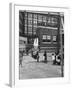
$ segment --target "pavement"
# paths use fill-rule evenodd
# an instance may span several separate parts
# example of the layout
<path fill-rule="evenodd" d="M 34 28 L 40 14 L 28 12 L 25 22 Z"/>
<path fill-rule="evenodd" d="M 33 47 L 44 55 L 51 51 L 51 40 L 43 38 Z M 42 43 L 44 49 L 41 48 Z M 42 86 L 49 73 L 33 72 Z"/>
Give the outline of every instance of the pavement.
<path fill-rule="evenodd" d="M 22 67 L 20 65 L 19 70 L 19 79 L 30 79 L 34 78 L 32 79 L 39 78 L 48 78 L 53 77 L 51 78 L 57 77 L 61 77 L 61 66 L 55 65 L 52 64 L 52 61 L 48 61 L 47 63 L 44 63 L 42 59 L 42 62 L 40 59 L 40 62 L 37 62 L 37 60 L 32 58 L 29 54 L 28 56 L 23 56 Z"/>

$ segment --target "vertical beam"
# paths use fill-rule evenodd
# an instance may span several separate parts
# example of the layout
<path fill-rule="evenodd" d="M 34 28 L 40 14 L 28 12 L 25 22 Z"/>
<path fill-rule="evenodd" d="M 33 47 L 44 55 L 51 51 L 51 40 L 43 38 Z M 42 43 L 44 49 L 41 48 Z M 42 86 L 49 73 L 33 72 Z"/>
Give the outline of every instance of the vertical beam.
<path fill-rule="evenodd" d="M 28 11 L 27 14 L 27 27 L 26 25 L 27 29 L 27 44 L 28 42 Z"/>
<path fill-rule="evenodd" d="M 27 13 L 27 37 L 28 35 L 28 11 Z"/>
<path fill-rule="evenodd" d="M 60 15 L 58 15 L 57 19 L 58 17 L 58 26 L 57 24 L 58 29 L 57 36 L 58 34 L 57 40 L 58 44 L 57 45 L 58 52 L 59 52 L 60 46 L 60 23 L 61 23 L 60 19 Z"/>
<path fill-rule="evenodd" d="M 33 25 L 34 20 L 33 16 L 34 18 L 34 14 L 32 12 L 32 42 L 33 40 L 33 31 L 34 23 Z"/>
<path fill-rule="evenodd" d="M 25 34 L 25 12 L 23 12 L 23 34 Z"/>

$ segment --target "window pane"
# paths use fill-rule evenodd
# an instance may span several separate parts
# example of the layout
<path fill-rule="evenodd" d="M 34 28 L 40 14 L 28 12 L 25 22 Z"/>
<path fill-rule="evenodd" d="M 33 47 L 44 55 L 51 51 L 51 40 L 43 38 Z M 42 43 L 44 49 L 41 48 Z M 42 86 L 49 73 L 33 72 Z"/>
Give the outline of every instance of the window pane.
<path fill-rule="evenodd" d="M 25 25 L 27 25 L 27 19 L 25 19 Z"/>
<path fill-rule="evenodd" d="M 51 23 L 51 17 L 48 17 L 47 22 L 50 23 Z"/>
<path fill-rule="evenodd" d="M 51 23 L 53 24 L 57 24 L 57 19 L 53 17 L 52 19 L 51 17 Z"/>
<path fill-rule="evenodd" d="M 43 22 L 46 22 L 46 16 L 43 16 Z"/>
<path fill-rule="evenodd" d="M 28 27 L 28 32 L 32 31 L 32 27 Z"/>
<path fill-rule="evenodd" d="M 25 26 L 25 34 L 27 34 L 27 26 Z"/>
<path fill-rule="evenodd" d="M 64 23 L 63 19 L 64 21 L 63 17 L 61 17 L 61 21 L 60 26 L 61 29 L 64 29 Z"/>
<path fill-rule="evenodd" d="M 47 22 L 48 25 L 53 26 L 55 25 L 56 27 L 57 23 L 57 18 L 55 17 L 50 17 L 52 16 L 48 17 Z"/>
<path fill-rule="evenodd" d="M 34 14 L 34 19 L 37 19 L 37 14 Z"/>
<path fill-rule="evenodd" d="M 56 36 L 53 36 L 53 41 L 56 41 Z"/>
<path fill-rule="evenodd" d="M 38 28 L 34 27 L 33 28 L 33 34 L 36 34 L 36 29 Z"/>
<path fill-rule="evenodd" d="M 29 35 L 32 35 L 32 32 L 28 32 Z"/>
<path fill-rule="evenodd" d="M 30 13 L 28 13 L 28 18 L 32 18 L 32 14 Z"/>
<path fill-rule="evenodd" d="M 37 25 L 37 20 L 34 20 L 33 23 L 35 25 Z"/>
<path fill-rule="evenodd" d="M 52 37 L 47 35 L 47 39 L 50 40 L 51 38 Z"/>
<path fill-rule="evenodd" d="M 28 34 L 32 34 L 32 27 L 28 27 Z"/>
<path fill-rule="evenodd" d="M 51 42 L 51 36 L 47 35 L 47 42 Z"/>
<path fill-rule="evenodd" d="M 28 25 L 32 25 L 32 20 L 28 20 Z"/>
<path fill-rule="evenodd" d="M 25 13 L 25 19 L 27 19 L 27 13 Z"/>
<path fill-rule="evenodd" d="M 33 34 L 36 35 L 36 31 L 34 31 Z"/>
<path fill-rule="evenodd" d="M 38 21 L 42 21 L 42 15 L 38 15 Z"/>
<path fill-rule="evenodd" d="M 46 39 L 46 35 L 43 35 L 43 39 Z"/>

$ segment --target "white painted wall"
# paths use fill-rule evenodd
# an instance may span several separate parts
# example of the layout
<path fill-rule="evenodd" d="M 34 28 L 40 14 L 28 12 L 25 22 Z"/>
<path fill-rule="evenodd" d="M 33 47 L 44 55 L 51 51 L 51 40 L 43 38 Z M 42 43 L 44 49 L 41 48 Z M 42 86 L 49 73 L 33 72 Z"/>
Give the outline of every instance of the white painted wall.
<path fill-rule="evenodd" d="M 7 90 L 5 89 L 9 90 L 10 88 L 8 84 L 9 82 L 9 4 L 10 2 L 21 3 L 27 5 L 39 5 L 43 6 L 41 5 L 48 6 L 63 7 L 67 7 L 71 8 L 70 17 L 70 25 L 71 23 L 72 24 L 72 0 L 0 0 L 0 90 L 4 89 Z M 25 87 L 21 89 L 25 90 L 48 90 L 48 89 L 52 90 L 56 89 L 54 90 L 71 90 L 72 88 L 72 84 L 62 84 L 64 85 L 60 84 L 48 85 L 47 83 L 47 79 L 45 83 L 44 84 L 44 85 L 39 84 L 39 81 L 37 85 L 34 85 L 32 82 L 32 86 L 23 86 Z M 71 52 L 70 56 L 72 56 L 72 39 L 70 39 L 71 43 L 70 41 L 70 52 Z M 72 57 L 70 57 L 71 59 L 70 66 L 71 68 L 70 71 L 71 69 L 70 73 L 72 77 Z M 70 38 L 72 38 L 72 25 L 71 25 L 70 29 Z M 72 82 L 72 78 L 71 76 L 71 80 Z M 21 90 L 20 87 L 19 89 Z M 15 89 L 17 89 L 16 87 Z M 36 81 L 37 83 L 37 80 Z"/>

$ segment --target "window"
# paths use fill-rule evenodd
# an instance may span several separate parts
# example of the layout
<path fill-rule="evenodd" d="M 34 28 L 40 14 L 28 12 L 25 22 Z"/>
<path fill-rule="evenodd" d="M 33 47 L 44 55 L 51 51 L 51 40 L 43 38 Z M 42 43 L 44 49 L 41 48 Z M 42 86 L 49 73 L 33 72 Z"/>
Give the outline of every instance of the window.
<path fill-rule="evenodd" d="M 43 22 L 46 22 L 46 16 L 43 16 Z"/>
<path fill-rule="evenodd" d="M 56 36 L 53 36 L 53 42 L 56 42 Z"/>
<path fill-rule="evenodd" d="M 51 23 L 53 24 L 57 24 L 57 19 L 53 17 L 51 19 Z"/>
<path fill-rule="evenodd" d="M 51 36 L 47 35 L 47 42 L 50 42 L 51 40 Z"/>
<path fill-rule="evenodd" d="M 42 21 L 42 15 L 38 15 L 38 22 L 41 23 Z"/>
<path fill-rule="evenodd" d="M 50 23 L 51 23 L 51 18 L 49 16 L 47 22 Z"/>
<path fill-rule="evenodd" d="M 43 35 L 42 39 L 44 43 L 45 42 L 50 42 L 51 40 L 51 36 L 47 35 Z"/>
<path fill-rule="evenodd" d="M 55 17 L 49 16 L 47 20 L 47 25 L 54 26 L 58 25 L 57 24 L 57 18 Z"/>
<path fill-rule="evenodd" d="M 46 39 L 46 35 L 43 35 L 43 40 L 45 40 Z"/>
<path fill-rule="evenodd" d="M 32 18 L 32 14 L 30 13 L 28 13 L 28 18 Z"/>
<path fill-rule="evenodd" d="M 37 14 L 34 14 L 34 19 L 37 19 Z"/>
<path fill-rule="evenodd" d="M 27 34 L 27 26 L 25 26 L 25 34 Z"/>
<path fill-rule="evenodd" d="M 31 36 L 32 32 L 32 27 L 28 27 L 28 34 L 30 34 Z"/>
<path fill-rule="evenodd" d="M 38 28 L 34 27 L 33 28 L 33 33 L 35 36 L 36 33 L 36 29 Z"/>
<path fill-rule="evenodd" d="M 27 25 L 27 19 L 25 19 L 25 25 Z"/>
<path fill-rule="evenodd" d="M 28 20 L 28 25 L 32 25 L 32 20 Z"/>
<path fill-rule="evenodd" d="M 37 20 L 35 20 L 33 21 L 34 25 L 37 25 Z"/>
<path fill-rule="evenodd" d="M 63 29 L 64 29 L 64 22 L 62 17 L 61 18 L 60 28 Z"/>
<path fill-rule="evenodd" d="M 36 35 L 36 31 L 34 31 L 33 34 Z"/>
<path fill-rule="evenodd" d="M 51 38 L 52 37 L 47 35 L 47 39 L 50 40 Z"/>
<path fill-rule="evenodd" d="M 42 38 L 43 42 L 47 42 L 46 34 L 45 36 L 44 34 Z"/>
<path fill-rule="evenodd" d="M 27 13 L 25 13 L 25 19 L 27 19 Z"/>

